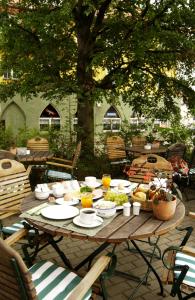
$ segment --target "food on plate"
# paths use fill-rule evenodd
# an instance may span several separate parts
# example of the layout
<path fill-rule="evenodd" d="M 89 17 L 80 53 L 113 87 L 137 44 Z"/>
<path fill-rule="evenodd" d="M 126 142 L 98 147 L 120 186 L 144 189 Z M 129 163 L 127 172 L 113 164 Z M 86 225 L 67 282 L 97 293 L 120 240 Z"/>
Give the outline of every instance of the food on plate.
<path fill-rule="evenodd" d="M 128 196 L 124 193 L 118 193 L 111 191 L 107 191 L 105 195 L 104 194 L 104 198 L 106 201 L 110 201 L 115 202 L 116 205 L 119 206 L 123 205 L 124 203 L 128 202 Z"/>
<path fill-rule="evenodd" d="M 94 190 L 90 187 L 88 186 L 84 186 L 80 188 L 80 193 L 91 192 Z"/>
<path fill-rule="evenodd" d="M 119 183 L 118 186 L 118 190 L 119 190 L 123 191 L 125 188 L 123 183 Z"/>

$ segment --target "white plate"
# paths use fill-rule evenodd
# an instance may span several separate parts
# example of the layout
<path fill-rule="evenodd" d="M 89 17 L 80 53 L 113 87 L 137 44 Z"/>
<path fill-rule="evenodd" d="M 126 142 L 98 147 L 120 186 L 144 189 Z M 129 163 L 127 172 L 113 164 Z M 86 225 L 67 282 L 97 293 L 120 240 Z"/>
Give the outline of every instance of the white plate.
<path fill-rule="evenodd" d="M 121 179 L 112 179 L 110 185 L 112 187 L 116 187 L 120 184 L 121 184 L 125 187 L 131 186 L 129 185 L 131 184 L 130 181 Z"/>
<path fill-rule="evenodd" d="M 54 201 L 58 204 L 63 205 L 77 205 L 79 203 L 79 199 L 64 200 L 64 198 L 58 198 Z"/>
<path fill-rule="evenodd" d="M 86 224 L 82 223 L 81 219 L 80 221 L 80 216 L 76 216 L 73 220 L 73 223 L 78 226 L 86 228 L 94 228 L 99 226 L 103 223 L 103 219 L 101 217 L 97 216 L 95 221 L 91 224 Z"/>
<path fill-rule="evenodd" d="M 103 190 L 101 189 L 97 189 L 92 192 L 93 196 L 93 200 L 96 200 L 102 197 L 103 195 Z"/>
<path fill-rule="evenodd" d="M 100 182 L 96 182 L 92 184 L 88 185 L 86 184 L 88 183 L 84 182 L 83 183 L 84 186 L 88 186 L 92 188 L 97 188 L 101 186 L 103 184 Z"/>
<path fill-rule="evenodd" d="M 130 186 L 126 187 L 125 187 L 122 189 L 118 189 L 118 186 L 115 187 L 111 189 L 113 192 L 123 193 L 128 194 L 137 187 L 138 183 L 130 183 Z"/>
<path fill-rule="evenodd" d="M 79 209 L 73 206 L 65 205 L 53 205 L 46 207 L 41 210 L 41 215 L 47 218 L 55 220 L 60 220 L 72 218 L 79 214 Z"/>

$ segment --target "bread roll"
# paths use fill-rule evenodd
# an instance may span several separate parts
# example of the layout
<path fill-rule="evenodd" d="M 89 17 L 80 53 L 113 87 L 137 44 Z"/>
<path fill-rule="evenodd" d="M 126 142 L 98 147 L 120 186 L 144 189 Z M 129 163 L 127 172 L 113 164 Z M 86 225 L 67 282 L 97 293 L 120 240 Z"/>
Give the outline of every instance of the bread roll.
<path fill-rule="evenodd" d="M 142 201 L 146 201 L 146 194 L 143 192 L 137 191 L 139 192 L 134 193 L 134 195 L 138 200 Z"/>

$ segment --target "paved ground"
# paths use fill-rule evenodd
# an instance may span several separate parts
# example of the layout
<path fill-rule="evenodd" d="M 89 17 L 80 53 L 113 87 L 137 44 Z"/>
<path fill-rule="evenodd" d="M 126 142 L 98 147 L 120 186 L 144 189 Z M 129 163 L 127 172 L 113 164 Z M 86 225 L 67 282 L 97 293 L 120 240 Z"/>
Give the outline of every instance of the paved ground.
<path fill-rule="evenodd" d="M 63 250 L 71 261 L 75 265 L 83 259 L 88 254 L 97 247 L 96 243 L 89 242 L 77 240 L 71 240 L 67 238 L 62 241 L 60 245 L 61 249 Z M 142 276 L 146 270 L 146 268 L 143 262 L 137 254 L 129 253 L 126 249 L 126 244 L 123 244 L 118 247 L 117 251 L 118 263 L 117 267 L 119 270 L 135 272 L 133 273 L 138 276 Z M 128 299 L 136 285 L 136 283 L 118 276 L 115 276 L 107 282 L 107 286 L 109 295 L 109 299 L 116 300 L 123 300 Z M 141 286 L 137 291 L 134 299 L 144 300 L 148 300 L 155 299 L 153 300 L 163 299 L 162 297 L 157 295 L 159 288 L 157 282 L 152 274 L 149 278 L 149 286 Z M 195 227 L 195 221 L 191 220 L 187 215 L 189 210 L 191 211 L 195 211 L 195 190 L 188 189 L 183 195 L 184 197 L 184 203 L 186 207 L 186 216 L 182 224 L 182 227 L 194 223 Z M 160 238 L 159 245 L 162 250 L 171 245 L 178 245 L 182 238 L 182 234 L 176 230 L 174 230 L 168 234 L 167 234 Z M 56 262 L 61 265 L 63 264 L 60 259 L 53 250 L 53 249 L 47 246 L 40 254 L 38 258 L 52 260 Z M 160 260 L 155 260 L 153 263 L 154 268 L 158 273 L 161 277 L 162 271 L 162 264 Z M 166 300 L 173 299 L 169 296 L 170 286 L 165 286 Z M 195 246 L 195 230 L 192 235 L 189 243 L 191 246 Z M 186 194 L 189 200 L 191 201 L 186 201 Z"/>

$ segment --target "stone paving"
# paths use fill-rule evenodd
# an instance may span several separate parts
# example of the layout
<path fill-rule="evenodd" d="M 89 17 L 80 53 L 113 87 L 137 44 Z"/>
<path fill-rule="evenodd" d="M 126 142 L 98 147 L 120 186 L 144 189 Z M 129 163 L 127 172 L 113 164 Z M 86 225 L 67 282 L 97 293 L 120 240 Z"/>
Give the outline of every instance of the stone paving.
<path fill-rule="evenodd" d="M 60 243 L 60 247 L 75 266 L 78 263 L 97 247 L 97 243 L 73 239 L 65 238 Z M 130 253 L 128 252 L 126 242 L 117 247 L 116 251 L 118 260 L 117 269 L 127 272 L 132 272 L 138 276 L 142 276 L 146 270 L 146 266 L 137 254 Z M 113 276 L 106 284 L 108 291 L 109 299 L 116 300 L 127 300 L 138 283 L 118 276 Z M 144 300 L 173 299 L 169 294 L 170 286 L 164 286 L 166 297 L 164 298 L 158 295 L 159 287 L 154 275 L 150 275 L 148 280 L 149 284 L 146 286 L 142 285 L 136 292 L 134 299 Z M 184 203 L 186 207 L 186 216 L 182 224 L 182 227 L 195 224 L 195 220 L 190 219 L 187 215 L 189 210 L 191 211 L 195 211 L 195 190 L 189 189 L 183 193 Z M 159 241 L 159 245 L 162 250 L 171 245 L 179 245 L 183 235 L 175 229 L 168 234 L 161 237 Z M 54 261 L 63 266 L 62 262 L 50 246 L 40 252 L 38 259 L 45 259 Z M 162 275 L 162 264 L 161 260 L 154 259 L 153 266 L 160 276 Z M 189 244 L 190 245 L 195 247 L 195 230 L 190 239 Z M 148 245 L 143 245 L 143 249 L 147 249 Z M 186 195 L 190 199 L 190 201 L 186 201 Z M 98 300 L 102 298 L 97 297 Z"/>

